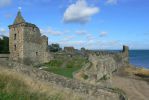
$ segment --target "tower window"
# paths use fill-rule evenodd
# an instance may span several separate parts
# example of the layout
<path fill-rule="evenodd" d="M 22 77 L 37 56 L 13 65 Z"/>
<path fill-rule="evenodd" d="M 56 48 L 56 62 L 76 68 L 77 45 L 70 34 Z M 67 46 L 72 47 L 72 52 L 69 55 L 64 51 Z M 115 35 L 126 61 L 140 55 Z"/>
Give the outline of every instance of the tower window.
<path fill-rule="evenodd" d="M 38 52 L 36 52 L 36 56 L 38 56 Z"/>
<path fill-rule="evenodd" d="M 36 30 L 37 29 L 33 27 L 33 31 L 35 32 Z"/>
<path fill-rule="evenodd" d="M 16 45 L 14 45 L 14 49 L 16 52 Z"/>
<path fill-rule="evenodd" d="M 14 34 L 14 40 L 16 40 L 16 34 Z"/>

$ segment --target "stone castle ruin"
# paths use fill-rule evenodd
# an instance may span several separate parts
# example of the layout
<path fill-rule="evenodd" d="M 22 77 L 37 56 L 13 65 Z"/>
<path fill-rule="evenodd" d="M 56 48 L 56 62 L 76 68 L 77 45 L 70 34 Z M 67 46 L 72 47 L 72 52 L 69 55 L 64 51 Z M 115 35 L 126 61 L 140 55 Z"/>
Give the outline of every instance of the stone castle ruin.
<path fill-rule="evenodd" d="M 56 54 L 52 54 L 52 56 L 50 55 L 48 48 L 48 37 L 44 36 L 42 36 L 39 29 L 36 25 L 29 23 L 25 21 L 21 14 L 21 10 L 20 12 L 19 10 L 15 20 L 13 24 L 9 26 L 10 31 L 9 42 L 9 48 L 10 52 L 9 59 L 13 61 L 19 62 L 25 64 L 31 65 L 35 65 L 44 63 L 49 62 L 52 57 L 53 55 L 55 58 Z M 79 55 L 84 57 L 88 59 L 88 63 L 84 66 L 83 65 L 82 70 L 81 69 L 78 73 L 74 74 L 74 77 L 78 78 L 77 76 L 78 74 L 82 74 L 83 76 L 87 76 L 89 81 L 92 80 L 98 81 L 99 80 L 103 77 L 110 77 L 112 73 L 113 72 L 118 69 L 129 64 L 129 49 L 127 46 L 123 46 L 123 50 L 119 52 L 101 51 L 87 50 L 84 48 L 82 48 L 79 52 L 75 52 L 75 51 L 74 47 L 65 47 L 63 52 L 60 53 L 62 56 L 67 55 L 73 54 L 73 56 Z"/>
<path fill-rule="evenodd" d="M 8 66 L 12 69 L 24 74 L 43 81 L 50 83 L 55 84 L 58 86 L 75 91 L 75 92 L 87 94 L 92 96 L 98 97 L 102 100 L 128 100 L 126 96 L 122 91 L 108 87 L 95 85 L 104 80 L 110 79 L 110 78 L 115 71 L 119 70 L 119 68 L 127 66 L 129 63 L 129 49 L 127 46 L 123 46 L 123 51 L 117 52 L 101 51 L 87 50 L 83 47 L 80 51 L 75 49 L 74 47 L 66 47 L 64 48 L 64 52 L 53 53 L 49 53 L 48 46 L 48 37 L 44 36 L 42 36 L 39 29 L 36 25 L 29 23 L 25 21 L 21 14 L 21 10 L 20 12 L 19 10 L 15 20 L 13 24 L 9 26 L 9 48 L 10 54 L 0 54 L 0 60 L 1 65 Z M 71 59 L 72 56 L 80 55 L 80 56 L 85 58 L 87 60 L 86 61 L 80 70 L 73 72 L 73 78 L 75 79 L 69 79 L 62 76 L 47 72 L 27 65 L 27 66 L 24 64 L 35 65 L 45 63 L 50 61 L 53 55 L 53 59 L 60 56 L 56 56 L 59 55 L 63 57 L 64 55 L 69 58 L 65 59 Z M 2 60 L 3 58 L 7 58 L 6 59 Z M 7 59 L 9 57 L 10 61 Z M 92 84 L 87 84 L 90 83 Z"/>
<path fill-rule="evenodd" d="M 27 64 L 35 64 L 44 63 L 49 61 L 49 57 L 48 46 L 48 37 L 44 36 L 44 35 L 42 36 L 38 27 L 34 24 L 29 23 L 25 21 L 21 14 L 21 11 L 18 11 L 16 18 L 13 24 L 9 26 L 9 31 L 10 29 L 9 36 L 9 42 L 10 56 L 10 60 L 16 61 Z"/>
<path fill-rule="evenodd" d="M 88 64 L 87 62 L 82 69 L 75 73 L 74 74 L 74 78 L 79 79 L 77 80 L 82 80 L 86 81 L 90 83 L 97 83 L 103 80 L 111 79 L 109 78 L 113 75 L 111 74 L 122 68 L 128 66 L 129 62 L 129 50 L 128 46 L 123 46 L 123 50 L 119 52 L 99 51 L 90 51 L 92 50 L 86 51 L 86 52 L 88 60 Z"/>

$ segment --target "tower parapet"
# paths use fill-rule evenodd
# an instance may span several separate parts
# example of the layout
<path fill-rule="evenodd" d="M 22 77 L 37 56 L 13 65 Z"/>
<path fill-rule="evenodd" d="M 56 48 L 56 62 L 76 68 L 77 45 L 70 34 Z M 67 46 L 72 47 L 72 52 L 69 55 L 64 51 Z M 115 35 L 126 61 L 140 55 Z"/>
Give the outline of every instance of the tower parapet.
<path fill-rule="evenodd" d="M 125 45 L 123 45 L 123 51 L 122 51 L 124 56 L 127 57 L 129 56 L 129 47 Z"/>
<path fill-rule="evenodd" d="M 125 45 L 123 45 L 123 52 L 124 52 L 128 53 L 129 51 L 129 47 Z"/>

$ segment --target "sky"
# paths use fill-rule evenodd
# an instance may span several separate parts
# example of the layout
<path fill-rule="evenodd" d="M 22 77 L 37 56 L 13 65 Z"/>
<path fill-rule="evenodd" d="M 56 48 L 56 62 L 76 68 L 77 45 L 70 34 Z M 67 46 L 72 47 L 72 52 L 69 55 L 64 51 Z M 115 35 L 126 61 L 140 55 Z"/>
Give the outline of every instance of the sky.
<path fill-rule="evenodd" d="M 48 36 L 49 40 L 49 44 L 54 43 L 59 43 L 61 47 L 68 46 L 73 46 L 78 49 L 82 47 L 89 49 L 122 49 L 122 45 L 126 45 L 130 47 L 130 49 L 149 49 L 149 5 L 149 0 L 0 0 L 0 35 L 5 35 L 9 36 L 9 32 L 8 25 L 12 24 L 15 18 L 19 8 L 21 8 L 22 15 L 26 21 L 37 25 L 39 28 L 42 34 Z"/>

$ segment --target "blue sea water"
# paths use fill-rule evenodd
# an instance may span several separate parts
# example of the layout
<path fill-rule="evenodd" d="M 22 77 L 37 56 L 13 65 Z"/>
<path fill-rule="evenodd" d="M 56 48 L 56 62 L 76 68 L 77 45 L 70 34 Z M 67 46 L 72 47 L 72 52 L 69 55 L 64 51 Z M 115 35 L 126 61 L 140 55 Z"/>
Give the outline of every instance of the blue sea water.
<path fill-rule="evenodd" d="M 130 55 L 129 53 L 130 59 L 130 63 L 139 67 L 141 67 L 148 68 L 149 70 L 149 50 L 130 50 Z"/>

